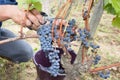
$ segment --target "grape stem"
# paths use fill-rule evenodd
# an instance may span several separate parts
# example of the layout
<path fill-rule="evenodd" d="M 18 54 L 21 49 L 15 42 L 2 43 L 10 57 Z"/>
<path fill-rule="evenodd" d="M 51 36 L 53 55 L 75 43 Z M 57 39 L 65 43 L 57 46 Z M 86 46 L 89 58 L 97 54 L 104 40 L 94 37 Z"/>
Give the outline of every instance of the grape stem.
<path fill-rule="evenodd" d="M 84 7 L 82 11 L 82 14 L 85 26 L 85 29 L 90 32 L 89 19 L 90 15 L 89 17 L 90 13 L 90 12 L 92 8 L 94 0 L 90 0 L 89 2 L 88 9 L 87 11 L 85 8 L 86 1 L 85 4 L 83 4 Z M 85 57 L 87 60 L 87 50 L 88 50 L 84 45 L 82 48 L 82 52 L 81 50 L 82 54 L 82 64 L 84 64 Z M 88 40 L 88 39 L 87 38 L 87 40 Z"/>

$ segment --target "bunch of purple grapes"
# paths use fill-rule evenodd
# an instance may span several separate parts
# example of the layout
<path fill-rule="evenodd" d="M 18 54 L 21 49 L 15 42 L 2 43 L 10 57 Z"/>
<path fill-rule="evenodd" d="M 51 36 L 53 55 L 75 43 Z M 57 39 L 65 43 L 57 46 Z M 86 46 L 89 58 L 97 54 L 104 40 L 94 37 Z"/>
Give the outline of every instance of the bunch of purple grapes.
<path fill-rule="evenodd" d="M 96 55 L 93 62 L 94 62 L 94 66 L 95 64 L 96 66 L 101 59 L 101 56 L 97 55 Z"/>
<path fill-rule="evenodd" d="M 50 23 L 49 24 L 45 24 L 40 27 L 37 31 L 37 33 L 39 36 L 40 44 L 42 45 L 40 45 L 42 50 L 43 50 L 46 56 L 49 60 L 49 61 L 51 64 L 52 65 L 48 67 L 47 70 L 51 75 L 55 77 L 61 74 L 65 74 L 60 72 L 62 71 L 63 73 L 64 71 L 65 70 L 61 70 L 60 67 L 60 55 L 59 57 L 60 52 L 57 48 L 56 50 L 56 47 L 53 46 L 52 34 L 52 30 L 53 20 L 55 19 L 49 19 Z M 100 47 L 96 45 L 95 45 L 87 40 L 88 39 L 91 37 L 90 33 L 85 29 L 81 30 L 83 29 L 79 29 L 78 31 L 79 35 L 78 36 L 74 30 L 73 32 L 73 28 L 74 28 L 76 23 L 75 19 L 73 19 L 68 22 L 69 25 L 65 28 L 65 27 L 63 24 L 62 32 L 64 32 L 64 28 L 65 30 L 66 28 L 65 34 L 63 38 L 60 37 L 60 34 L 58 30 L 59 30 L 59 26 L 54 26 L 54 38 L 56 42 L 58 40 L 56 39 L 61 39 L 61 43 L 65 45 L 66 49 L 69 51 L 74 51 L 71 48 L 70 42 L 74 41 L 78 39 L 82 41 L 82 44 L 86 47 L 93 47 L 91 48 L 96 49 Z M 97 55 L 94 62 L 94 64 L 97 64 L 100 59 L 99 55 L 98 57 Z M 72 61 L 71 63 L 73 63 Z"/>
<path fill-rule="evenodd" d="M 87 39 L 89 39 L 91 37 L 90 32 L 85 29 L 80 29 L 78 30 L 79 36 L 78 36 L 82 42 L 83 45 L 88 48 L 89 47 L 94 48 L 92 49 L 96 49 L 100 47 L 99 46 L 94 44 L 95 43 L 90 42 L 89 43 Z"/>
<path fill-rule="evenodd" d="M 105 73 L 104 74 L 101 70 L 101 72 L 99 72 L 99 76 L 104 79 L 106 79 L 110 77 L 110 71 L 108 71 Z"/>
<path fill-rule="evenodd" d="M 75 19 L 70 20 L 68 23 L 70 25 L 66 28 L 66 32 L 64 33 L 66 33 L 64 38 L 63 41 L 67 42 L 71 42 L 75 40 L 76 40 L 76 35 L 74 31 L 72 30 L 76 22 Z M 72 38 L 71 39 L 71 37 L 72 37 Z"/>
<path fill-rule="evenodd" d="M 47 71 L 52 75 L 55 77 L 56 77 L 56 76 L 61 74 L 61 70 L 63 73 L 64 71 L 60 69 L 60 56 L 59 58 L 60 51 L 58 50 L 54 47 L 53 47 L 52 32 L 52 27 L 53 23 L 52 25 L 54 19 L 49 19 L 50 23 L 49 24 L 45 24 L 40 27 L 37 32 L 39 36 L 39 39 L 41 44 L 41 48 L 44 52 L 46 55 L 47 58 L 48 56 L 49 61 L 51 64 L 51 66 L 47 68 Z M 73 19 L 71 20 L 70 20 L 68 24 L 70 25 L 66 28 L 66 30 L 65 37 L 63 39 L 61 38 L 60 37 L 59 31 L 57 30 L 59 30 L 59 26 L 54 26 L 54 37 L 55 41 L 60 38 L 61 40 L 61 44 L 63 42 L 64 45 L 64 42 L 69 43 L 73 41 L 74 39 L 75 41 L 75 37 L 76 35 L 72 30 L 72 29 L 74 26 L 76 21 Z M 63 24 L 62 28 L 63 26 L 62 30 L 63 29 L 62 31 L 64 31 L 65 27 Z M 66 44 L 66 46 L 70 46 L 69 44 Z M 72 39 L 71 37 L 72 35 Z M 69 47 L 65 47 L 67 48 Z M 70 49 L 69 50 L 70 52 Z"/>
<path fill-rule="evenodd" d="M 65 35 L 63 39 L 63 42 L 66 42 L 65 47 L 66 45 L 66 47 L 69 51 L 73 50 L 71 48 L 71 45 L 69 43 L 76 40 L 77 36 L 77 35 L 73 30 L 74 26 L 75 28 L 75 23 L 76 23 L 75 19 L 71 19 L 73 20 L 69 20 L 68 24 L 70 25 L 68 26 L 67 27 L 65 33 Z"/>
<path fill-rule="evenodd" d="M 49 24 L 45 24 L 40 27 L 37 32 L 39 36 L 39 39 L 41 44 L 41 48 L 44 52 L 46 55 L 47 58 L 48 56 L 49 61 L 51 64 L 51 66 L 47 68 L 47 70 L 51 75 L 55 77 L 61 73 L 59 73 L 60 69 L 60 59 L 58 54 L 61 52 L 58 50 L 54 47 L 53 48 L 52 41 L 52 31 L 51 33 L 52 27 L 52 22 Z"/>
<path fill-rule="evenodd" d="M 58 55 L 60 53 L 59 50 L 54 50 L 54 52 L 49 52 L 48 57 L 51 64 L 51 66 L 47 69 L 50 71 L 51 75 L 53 75 L 55 77 L 61 73 L 59 73 L 60 71 L 60 59 Z"/>

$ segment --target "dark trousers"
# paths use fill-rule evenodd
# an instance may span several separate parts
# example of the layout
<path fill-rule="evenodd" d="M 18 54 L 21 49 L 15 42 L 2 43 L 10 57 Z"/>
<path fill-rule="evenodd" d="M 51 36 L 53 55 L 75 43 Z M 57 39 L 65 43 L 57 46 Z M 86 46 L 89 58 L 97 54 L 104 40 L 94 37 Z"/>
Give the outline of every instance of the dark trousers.
<path fill-rule="evenodd" d="M 31 46 L 24 40 L 16 40 L 18 41 L 9 42 L 4 44 L 0 44 L 0 56 L 4 57 L 11 60 L 11 61 L 19 63 L 21 62 L 25 62 L 31 59 L 33 55 L 33 51 Z M 10 31 L 6 29 L 2 28 L 0 28 L 0 40 L 3 40 L 9 38 L 16 37 L 16 35 Z"/>

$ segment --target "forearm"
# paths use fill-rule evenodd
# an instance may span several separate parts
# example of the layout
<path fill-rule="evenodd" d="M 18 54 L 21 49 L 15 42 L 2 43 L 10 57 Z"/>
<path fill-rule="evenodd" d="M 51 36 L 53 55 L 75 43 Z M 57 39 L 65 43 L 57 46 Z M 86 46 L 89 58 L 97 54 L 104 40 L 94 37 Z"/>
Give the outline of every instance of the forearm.
<path fill-rule="evenodd" d="M 17 6 L 13 5 L 15 6 L 11 5 L 0 5 L 0 21 L 4 21 L 11 18 L 12 13 L 14 13 L 13 10 L 15 8 L 12 8 Z"/>
<path fill-rule="evenodd" d="M 26 27 L 24 26 L 31 27 L 32 25 L 33 29 L 37 30 L 35 29 L 38 29 L 39 25 L 40 27 L 40 22 L 42 22 L 43 21 L 42 16 L 38 13 L 40 12 L 34 9 L 30 11 L 27 13 L 23 10 L 18 8 L 18 6 L 16 5 L 0 5 L 0 22 L 4 21 L 8 19 L 11 19 L 16 23 L 20 25 Z"/>

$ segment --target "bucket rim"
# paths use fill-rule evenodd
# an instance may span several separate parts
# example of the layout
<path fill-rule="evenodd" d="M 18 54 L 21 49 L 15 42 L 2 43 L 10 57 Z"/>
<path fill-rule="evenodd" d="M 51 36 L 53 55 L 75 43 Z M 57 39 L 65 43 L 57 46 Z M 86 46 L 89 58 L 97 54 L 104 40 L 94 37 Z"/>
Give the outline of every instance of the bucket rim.
<path fill-rule="evenodd" d="M 33 59 L 34 64 L 37 66 L 38 66 L 38 64 L 35 59 L 35 55 L 37 54 L 34 54 L 32 59 Z"/>

